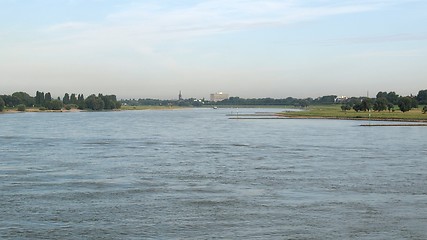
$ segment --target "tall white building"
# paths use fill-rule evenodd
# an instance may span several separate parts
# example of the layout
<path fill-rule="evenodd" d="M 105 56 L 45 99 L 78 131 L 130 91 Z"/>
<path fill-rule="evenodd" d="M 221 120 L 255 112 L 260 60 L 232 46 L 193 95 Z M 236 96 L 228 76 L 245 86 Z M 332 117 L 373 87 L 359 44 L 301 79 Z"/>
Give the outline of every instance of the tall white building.
<path fill-rule="evenodd" d="M 226 94 L 222 92 L 218 92 L 216 93 L 210 94 L 210 101 L 215 102 L 224 100 L 229 98 L 229 94 Z"/>

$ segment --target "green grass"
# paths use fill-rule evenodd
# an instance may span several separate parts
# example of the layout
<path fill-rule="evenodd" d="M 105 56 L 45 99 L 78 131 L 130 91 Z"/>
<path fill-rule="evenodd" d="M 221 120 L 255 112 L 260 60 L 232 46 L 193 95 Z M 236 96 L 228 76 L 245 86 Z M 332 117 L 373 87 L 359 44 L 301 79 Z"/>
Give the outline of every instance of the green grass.
<path fill-rule="evenodd" d="M 396 109 L 394 112 L 385 111 L 377 112 L 372 111 L 370 112 L 357 112 L 353 110 L 343 111 L 341 109 L 341 105 L 316 105 L 314 106 L 309 106 L 305 111 L 280 113 L 282 115 L 287 117 L 310 118 L 326 118 L 349 119 L 369 119 L 369 113 L 372 120 L 379 120 L 414 121 L 427 121 L 427 114 L 422 114 L 422 107 L 420 107 L 404 113 Z"/>

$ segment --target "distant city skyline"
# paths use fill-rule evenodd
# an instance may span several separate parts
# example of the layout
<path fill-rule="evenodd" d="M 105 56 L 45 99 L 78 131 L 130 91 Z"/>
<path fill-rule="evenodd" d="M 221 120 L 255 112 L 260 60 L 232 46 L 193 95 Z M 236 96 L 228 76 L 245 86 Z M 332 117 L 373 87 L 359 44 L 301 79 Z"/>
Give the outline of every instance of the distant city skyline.
<path fill-rule="evenodd" d="M 222 92 L 245 98 L 260 98 L 264 97 L 283 98 L 290 97 L 303 98 L 329 95 L 348 96 L 366 96 L 368 90 L 372 97 L 379 91 L 393 91 L 401 95 L 417 94 L 419 90 L 427 89 L 427 13 L 427 0 L 381 0 L 361 1 L 309 0 L 305 1 L 285 0 L 185 0 L 181 1 L 83 0 L 0 0 L 0 94 L 10 94 L 17 91 L 23 91 L 33 95 L 38 90 L 62 97 L 64 93 L 82 93 L 86 96 L 93 93 L 116 94 L 118 98 L 143 98 L 176 99 L 180 90 L 184 98 L 209 98 L 211 93 Z"/>

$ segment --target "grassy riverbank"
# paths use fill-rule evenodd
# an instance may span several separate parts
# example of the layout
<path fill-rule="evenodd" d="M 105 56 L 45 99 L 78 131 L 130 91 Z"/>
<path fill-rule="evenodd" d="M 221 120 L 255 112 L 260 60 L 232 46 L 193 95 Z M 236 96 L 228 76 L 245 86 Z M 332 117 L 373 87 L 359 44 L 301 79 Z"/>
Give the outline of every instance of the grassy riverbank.
<path fill-rule="evenodd" d="M 307 107 L 304 111 L 292 112 L 287 112 L 279 113 L 280 116 L 294 118 L 314 118 L 337 119 L 365 119 L 389 121 L 406 121 L 427 122 L 427 114 L 422 114 L 422 107 L 417 108 L 404 113 L 398 110 L 391 112 L 387 111 L 377 112 L 357 112 L 353 110 L 346 111 L 342 111 L 339 105 L 315 105 Z"/>

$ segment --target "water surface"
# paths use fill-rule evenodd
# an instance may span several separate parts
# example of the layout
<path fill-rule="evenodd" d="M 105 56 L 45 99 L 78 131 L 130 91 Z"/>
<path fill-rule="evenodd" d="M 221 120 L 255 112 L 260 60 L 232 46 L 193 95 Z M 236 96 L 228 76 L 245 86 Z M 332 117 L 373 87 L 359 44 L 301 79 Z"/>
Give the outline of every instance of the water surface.
<path fill-rule="evenodd" d="M 360 127 L 358 121 L 288 119 L 284 120 L 230 120 L 226 115 L 238 109 L 190 109 L 190 110 L 57 113 L 0 114 L 0 239 L 213 239 L 217 238 L 250 239 L 427 239 L 427 141 L 427 127 Z M 277 109 L 239 109 L 239 113 L 278 111 Z"/>

